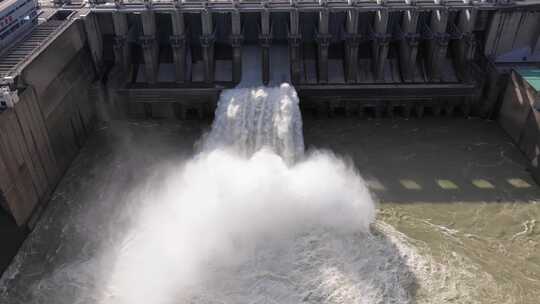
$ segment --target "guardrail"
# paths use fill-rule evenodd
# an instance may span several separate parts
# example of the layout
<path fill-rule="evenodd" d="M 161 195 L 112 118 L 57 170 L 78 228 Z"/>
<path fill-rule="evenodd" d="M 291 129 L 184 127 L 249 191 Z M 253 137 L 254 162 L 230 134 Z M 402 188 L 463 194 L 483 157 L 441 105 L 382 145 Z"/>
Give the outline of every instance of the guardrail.
<path fill-rule="evenodd" d="M 76 19 L 72 17 L 76 14 L 76 11 L 72 11 L 64 20 L 57 20 L 62 22 L 44 39 L 28 54 L 20 59 L 16 64 L 11 67 L 0 76 L 0 86 L 12 86 L 16 77 L 22 72 L 27 65 L 51 44 L 55 39 L 57 37 L 65 31 L 69 26 L 72 22 L 73 23 Z M 52 20 L 49 20 L 39 25 L 32 30 L 32 32 L 36 31 L 41 26 Z M 27 39 L 21 41 L 11 49 L 13 50 L 17 49 L 18 45 L 23 44 Z M 28 37 L 29 39 L 31 37 L 32 33 L 30 33 Z"/>
<path fill-rule="evenodd" d="M 323 10 L 340 11 L 353 9 L 363 11 L 383 9 L 393 10 L 416 9 L 462 8 L 475 7 L 481 9 L 493 9 L 503 7 L 540 6 L 540 0 L 40 0 L 40 4 L 44 7 L 67 7 L 75 5 L 89 7 L 92 11 L 103 12 L 121 11 L 126 12 L 137 12 L 150 9 L 158 11 L 164 11 L 179 10 L 187 12 L 196 12 L 204 10 L 209 10 L 217 12 L 228 12 L 236 10 L 256 12 L 266 10 L 278 12 L 283 11 L 297 10 L 306 12 Z"/>

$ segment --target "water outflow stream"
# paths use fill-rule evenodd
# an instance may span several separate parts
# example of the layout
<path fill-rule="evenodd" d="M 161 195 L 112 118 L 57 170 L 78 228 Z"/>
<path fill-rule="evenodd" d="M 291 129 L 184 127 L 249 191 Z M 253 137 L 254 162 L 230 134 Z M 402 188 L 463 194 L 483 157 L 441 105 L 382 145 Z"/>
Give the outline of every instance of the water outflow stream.
<path fill-rule="evenodd" d="M 203 150 L 208 151 L 216 149 L 229 148 L 240 155 L 247 157 L 264 148 L 270 149 L 285 159 L 289 163 L 300 158 L 304 151 L 304 145 L 302 131 L 302 123 L 298 97 L 295 90 L 291 85 L 285 83 L 278 87 L 268 87 L 242 88 L 223 91 L 216 112 L 215 120 L 210 133 L 206 139 Z"/>
<path fill-rule="evenodd" d="M 298 97 L 293 87 L 285 83 L 275 87 L 246 87 L 244 80 L 239 88 L 222 92 L 211 131 L 203 140 L 202 150 L 179 171 L 164 181 L 164 190 L 149 198 L 138 222 L 119 253 L 108 287 L 109 293 L 103 302 L 112 303 L 295 303 L 378 303 L 388 300 L 406 304 L 410 299 L 409 287 L 414 279 L 391 242 L 370 233 L 368 228 L 375 218 L 375 208 L 366 186 L 354 168 L 330 153 L 312 152 L 305 156 Z"/>
<path fill-rule="evenodd" d="M 338 304 L 379 303 L 537 303 L 539 264 L 538 204 L 511 203 L 455 202 L 462 190 L 414 190 L 421 197 L 441 196 L 446 200 L 409 204 L 381 204 L 376 221 L 374 204 L 365 184 L 353 166 L 329 152 L 303 151 L 302 126 L 297 97 L 293 87 L 281 84 L 287 77 L 287 70 L 273 69 L 270 87 L 260 86 L 260 70 L 249 71 L 250 60 L 261 60 L 256 51 L 247 49 L 242 87 L 222 93 L 212 130 L 202 139 L 201 150 L 195 155 L 188 155 L 200 129 L 184 122 L 170 125 L 151 122 L 116 122 L 100 129 L 77 159 L 56 191 L 48 208 L 10 267 L 0 279 L 0 302 L 9 304 L 32 303 L 170 304 L 249 303 L 334 303 Z M 393 178 L 408 170 L 392 170 L 392 166 L 422 167 L 425 161 L 433 166 L 423 177 L 456 167 L 456 160 L 476 160 L 478 164 L 471 165 L 481 177 L 519 167 L 508 161 L 506 137 L 494 140 L 492 128 L 484 122 L 462 121 L 443 126 L 416 122 L 379 124 L 335 121 L 308 124 L 307 135 L 321 143 L 348 147 L 356 160 L 375 171 L 387 171 L 383 176 Z M 272 66 L 286 66 L 286 50 L 273 53 Z M 506 190 L 482 189 L 480 194 L 498 198 Z M 390 184 L 385 193 L 400 196 L 404 194 Z M 443 150 L 450 160 L 440 162 L 434 152 Z M 450 138 L 458 144 L 448 151 L 445 145 Z M 386 138 L 381 141 L 371 139 L 374 134 Z M 472 135 L 462 137 L 470 128 Z M 474 130 L 481 124 L 485 129 Z"/>
<path fill-rule="evenodd" d="M 243 64 L 242 79 L 237 88 L 223 91 L 220 97 L 211 131 L 204 141 L 203 151 L 209 151 L 219 149 L 228 149 L 242 156 L 247 157 L 264 148 L 269 149 L 282 157 L 286 162 L 291 163 L 300 158 L 304 152 L 304 146 L 302 130 L 302 120 L 299 105 L 299 98 L 293 86 L 287 83 L 290 79 L 288 67 L 289 65 L 286 47 L 281 47 L 272 48 L 270 55 L 271 64 L 269 86 L 262 86 L 262 73 L 260 69 L 253 67 L 260 67 L 261 55 L 259 47 L 246 47 L 243 51 Z"/>

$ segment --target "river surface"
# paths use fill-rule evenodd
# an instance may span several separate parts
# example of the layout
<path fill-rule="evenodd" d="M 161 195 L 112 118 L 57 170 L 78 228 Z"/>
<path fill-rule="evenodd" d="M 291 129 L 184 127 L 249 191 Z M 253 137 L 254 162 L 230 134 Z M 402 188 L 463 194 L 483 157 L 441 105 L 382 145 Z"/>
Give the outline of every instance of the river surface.
<path fill-rule="evenodd" d="M 383 294 L 370 295 L 371 303 L 395 303 L 400 297 L 411 303 L 537 303 L 540 296 L 540 188 L 535 185 L 525 167 L 525 159 L 496 123 L 474 119 L 370 120 L 305 118 L 304 123 L 304 139 L 308 153 L 313 148 L 330 150 L 355 166 L 369 185 L 376 202 L 377 215 L 369 236 L 357 236 L 366 242 L 338 242 L 358 260 L 348 262 L 373 274 L 385 286 L 395 286 L 384 281 L 398 278 L 396 286 L 407 293 L 393 296 L 394 290 L 351 290 L 357 286 L 353 280 L 366 279 L 340 269 L 340 259 L 324 272 L 332 279 L 324 283 L 328 293 L 306 294 L 303 300 L 308 303 L 344 303 L 339 296 L 371 292 Z M 107 250 L 122 243 L 137 211 L 132 203 L 140 193 L 152 192 L 157 184 L 178 164 L 190 159 L 196 151 L 201 134 L 209 130 L 209 125 L 189 122 L 153 122 L 130 121 L 105 124 L 100 126 L 74 162 L 56 191 L 40 222 L 0 281 L 1 303 L 98 303 L 102 301 L 106 282 L 114 265 L 114 253 Z M 320 246 L 314 252 L 318 254 L 335 254 Z M 336 243 L 336 238 L 330 235 L 320 239 Z M 134 276 L 136 280 L 152 280 L 152 278 Z M 284 250 L 284 255 L 295 254 L 294 250 Z M 364 263 L 362 259 L 369 260 L 375 269 Z M 302 246 L 313 246 L 308 238 Z M 254 303 L 268 303 L 263 297 Z M 205 303 L 203 297 L 193 303 Z"/>

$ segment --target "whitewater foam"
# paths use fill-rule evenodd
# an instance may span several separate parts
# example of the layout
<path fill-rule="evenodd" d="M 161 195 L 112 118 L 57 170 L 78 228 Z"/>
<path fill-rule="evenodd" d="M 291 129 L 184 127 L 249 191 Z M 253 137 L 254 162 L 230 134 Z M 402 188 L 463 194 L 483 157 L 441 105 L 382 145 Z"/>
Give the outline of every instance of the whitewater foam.
<path fill-rule="evenodd" d="M 365 183 L 354 168 L 329 152 L 314 151 L 305 156 L 298 97 L 293 87 L 287 84 L 276 87 L 241 88 L 222 92 L 211 131 L 203 140 L 202 150 L 180 169 L 163 181 L 162 189 L 147 198 L 137 225 L 120 248 L 103 303 L 300 303 L 374 303 L 385 302 L 408 303 L 411 298 L 410 287 L 414 281 L 399 253 L 385 237 L 374 235 L 369 231 L 375 217 L 375 207 Z"/>
<path fill-rule="evenodd" d="M 208 151 L 216 149 L 233 149 L 235 153 L 247 157 L 263 148 L 271 149 L 286 160 L 291 162 L 301 157 L 304 151 L 301 114 L 299 108 L 299 100 L 296 92 L 290 84 L 283 84 L 278 87 L 267 87 L 245 88 L 223 91 L 220 98 L 211 132 L 208 135 L 203 146 L 203 151 Z"/>

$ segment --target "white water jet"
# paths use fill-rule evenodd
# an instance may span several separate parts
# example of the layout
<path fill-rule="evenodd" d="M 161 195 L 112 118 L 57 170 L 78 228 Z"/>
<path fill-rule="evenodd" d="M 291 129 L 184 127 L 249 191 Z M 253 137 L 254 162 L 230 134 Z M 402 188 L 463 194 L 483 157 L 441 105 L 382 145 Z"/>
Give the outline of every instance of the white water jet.
<path fill-rule="evenodd" d="M 249 156 L 265 147 L 272 150 L 290 162 L 302 156 L 304 149 L 302 130 L 302 124 L 298 97 L 293 87 L 288 84 L 282 84 L 281 86 L 272 88 L 264 87 L 227 90 L 222 93 L 216 112 L 215 119 L 210 133 L 207 137 L 203 146 L 205 151 L 228 148 L 243 156 Z"/>
<path fill-rule="evenodd" d="M 238 270 L 252 262 L 254 257 L 264 260 L 257 252 L 265 254 L 276 254 L 285 249 L 299 237 L 305 238 L 312 230 L 327 229 L 337 234 L 365 233 L 374 217 L 374 209 L 367 190 L 356 172 L 342 162 L 328 154 L 317 153 L 290 167 L 281 157 L 271 151 L 264 149 L 247 158 L 220 149 L 198 155 L 184 167 L 182 171 L 166 180 L 160 196 L 149 198 L 138 225 L 126 239 L 118 258 L 109 286 L 110 297 L 104 303 L 189 303 L 201 296 L 212 298 L 212 288 L 206 289 L 209 283 L 224 275 L 229 276 L 223 284 L 246 281 L 245 275 L 233 276 Z M 250 271 L 249 275 L 262 274 L 266 271 L 255 266 Z M 286 259 L 279 268 L 284 271 L 295 261 Z M 292 289 L 294 284 L 289 286 L 291 299 L 297 299 L 300 295 Z M 217 296 L 210 302 L 219 301 L 221 296 Z M 274 286 L 270 279 L 268 287 Z"/>
<path fill-rule="evenodd" d="M 260 66 L 261 56 L 261 48 L 253 47 L 245 47 L 243 51 L 242 80 L 236 89 L 224 90 L 221 94 L 216 111 L 212 129 L 205 139 L 203 145 L 203 152 L 218 149 L 229 149 L 242 156 L 247 157 L 264 148 L 269 149 L 281 156 L 290 164 L 303 155 L 304 149 L 302 119 L 299 107 L 299 99 L 294 87 L 285 82 L 290 80 L 288 68 L 289 66 L 286 48 L 272 48 L 270 55 L 271 64 L 270 75 L 270 87 L 262 86 L 262 73 L 260 69 L 252 68 Z"/>
<path fill-rule="evenodd" d="M 157 193 L 147 197 L 137 224 L 120 248 L 103 303 L 156 304 L 185 303 L 376 303 L 389 300 L 398 303 L 408 303 L 410 298 L 408 290 L 411 278 L 391 245 L 371 234 L 368 229 L 375 216 L 374 204 L 364 182 L 354 168 L 328 152 L 314 152 L 305 156 L 298 97 L 293 87 L 287 84 L 276 87 L 246 87 L 225 91 L 221 95 L 211 132 L 203 139 L 201 152 L 165 180 Z M 389 276 L 385 268 L 393 261 Z"/>

